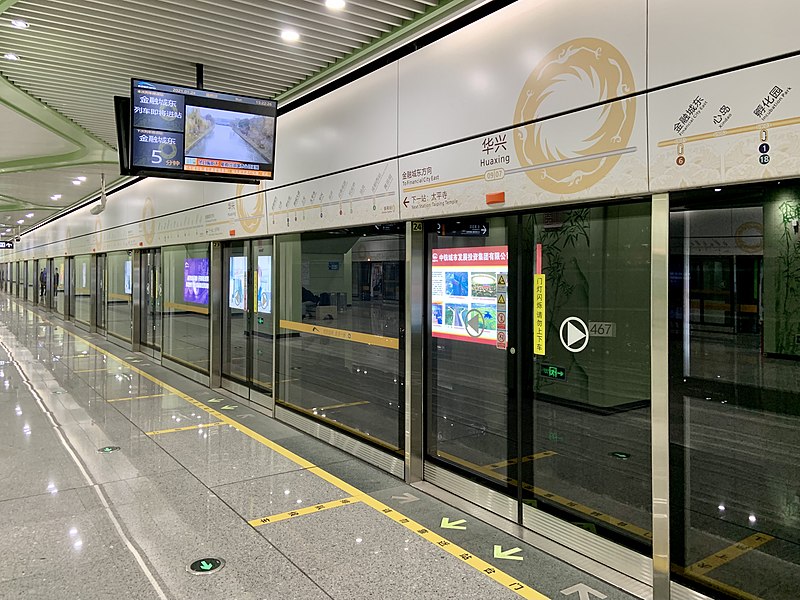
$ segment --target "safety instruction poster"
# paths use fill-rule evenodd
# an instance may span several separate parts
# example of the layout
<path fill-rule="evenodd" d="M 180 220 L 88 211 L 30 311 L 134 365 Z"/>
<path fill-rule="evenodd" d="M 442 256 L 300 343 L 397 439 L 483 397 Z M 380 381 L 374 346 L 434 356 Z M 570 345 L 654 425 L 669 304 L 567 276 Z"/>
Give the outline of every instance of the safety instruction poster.
<path fill-rule="evenodd" d="M 498 345 L 498 329 L 505 335 L 504 327 L 508 301 L 507 287 L 508 267 L 508 246 L 490 246 L 485 247 L 437 249 L 432 250 L 431 289 L 432 335 L 436 337 L 494 345 Z M 503 325 L 498 328 L 498 312 L 503 313 Z"/>

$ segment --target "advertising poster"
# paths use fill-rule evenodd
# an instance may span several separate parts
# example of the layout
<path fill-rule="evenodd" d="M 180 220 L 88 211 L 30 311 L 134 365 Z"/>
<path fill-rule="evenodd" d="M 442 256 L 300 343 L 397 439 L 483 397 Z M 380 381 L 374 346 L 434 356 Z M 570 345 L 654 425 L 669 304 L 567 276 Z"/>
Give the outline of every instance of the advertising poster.
<path fill-rule="evenodd" d="M 431 291 L 432 335 L 436 337 L 495 345 L 498 341 L 498 309 L 504 314 L 507 309 L 507 296 L 504 292 L 508 271 L 508 246 L 489 246 L 491 247 L 436 249 L 432 251 Z M 498 279 L 502 284 L 498 291 Z"/>
<path fill-rule="evenodd" d="M 258 256 L 258 285 L 257 312 L 262 313 L 271 313 L 271 268 L 272 256 Z"/>
<path fill-rule="evenodd" d="M 209 296 L 209 259 L 205 258 L 190 258 L 185 260 L 184 271 L 184 301 L 197 304 L 208 304 Z"/>
<path fill-rule="evenodd" d="M 132 294 L 132 260 L 127 260 L 124 264 L 124 294 Z"/>
<path fill-rule="evenodd" d="M 229 267 L 229 308 L 235 309 L 244 310 L 247 302 L 247 257 L 231 257 Z"/>

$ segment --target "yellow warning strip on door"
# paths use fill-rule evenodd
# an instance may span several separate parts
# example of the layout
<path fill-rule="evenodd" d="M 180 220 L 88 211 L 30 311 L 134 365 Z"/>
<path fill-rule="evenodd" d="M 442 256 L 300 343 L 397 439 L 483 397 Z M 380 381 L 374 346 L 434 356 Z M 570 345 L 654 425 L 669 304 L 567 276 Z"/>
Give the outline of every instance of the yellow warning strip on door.
<path fill-rule="evenodd" d="M 356 401 L 358 402 L 344 403 L 321 407 L 316 408 L 316 410 L 330 410 L 349 407 L 363 405 L 370 403 L 367 401 Z"/>
<path fill-rule="evenodd" d="M 145 435 L 152 436 L 170 433 L 192 430 L 199 430 L 205 428 L 213 427 L 225 424 L 223 421 L 209 423 L 199 424 L 189 426 L 174 428 L 145 432 Z"/>
<path fill-rule="evenodd" d="M 111 399 L 106 400 L 106 402 L 117 402 L 133 400 L 163 397 L 170 395 L 171 394 L 167 394 L 162 393 L 160 394 L 143 395 L 137 396 L 127 397 L 123 397 Z"/>
<path fill-rule="evenodd" d="M 292 321 L 280 320 L 280 327 L 285 329 L 348 341 L 394 349 L 399 349 L 399 340 L 396 338 L 381 336 L 322 326 Z"/>
<path fill-rule="evenodd" d="M 526 456 L 519 459 L 515 458 L 500 462 L 491 464 L 483 465 L 484 468 L 493 470 L 515 465 L 519 462 L 524 463 L 556 455 L 557 453 L 553 451 L 543 451 L 535 454 Z"/>
<path fill-rule="evenodd" d="M 163 304 L 165 309 L 180 310 L 178 311 L 192 312 L 204 315 L 209 315 L 209 310 L 207 307 L 197 306 L 187 304 L 170 302 L 167 302 Z"/>
<path fill-rule="evenodd" d="M 523 489 L 550 501 L 561 505 L 574 511 L 582 513 L 613 526 L 648 540 L 652 540 L 652 533 L 648 530 L 607 514 L 544 489 L 523 482 L 521 485 Z M 518 485 L 518 481 L 506 475 L 496 472 L 489 466 L 481 466 L 442 451 L 437 452 L 440 457 L 502 482 L 513 486 Z"/>
<path fill-rule="evenodd" d="M 433 532 L 332 474 L 318 467 L 309 461 L 249 428 L 228 416 L 208 406 L 152 375 L 140 369 L 121 358 L 93 344 L 75 333 L 66 331 L 69 335 L 126 367 L 136 374 L 157 384 L 172 395 L 177 396 L 193 406 L 215 417 L 256 441 L 338 488 L 350 496 L 360 498 L 361 502 L 400 524 L 406 528 L 479 571 L 496 582 L 513 591 L 521 597 L 531 600 L 551 600 L 551 599 L 517 579 L 468 552 L 464 549 Z M 34 311 L 24 306 L 24 309 L 36 315 Z M 49 320 L 42 320 L 52 325 Z"/>
<path fill-rule="evenodd" d="M 686 575 L 690 577 L 697 575 L 704 575 L 713 570 L 736 559 L 737 558 L 775 539 L 774 537 L 763 533 L 756 533 L 712 555 L 702 559 L 683 569 Z"/>
<path fill-rule="evenodd" d="M 300 516 L 312 514 L 333 508 L 355 504 L 361 501 L 361 497 L 350 497 L 310 506 L 270 516 L 247 521 L 253 527 L 259 527 L 266 524 L 270 524 Z"/>

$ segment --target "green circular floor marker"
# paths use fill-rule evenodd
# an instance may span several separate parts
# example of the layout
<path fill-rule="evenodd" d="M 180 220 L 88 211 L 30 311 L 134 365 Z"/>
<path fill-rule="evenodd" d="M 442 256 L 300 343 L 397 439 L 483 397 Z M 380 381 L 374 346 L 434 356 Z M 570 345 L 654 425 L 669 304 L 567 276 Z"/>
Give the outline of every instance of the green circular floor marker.
<path fill-rule="evenodd" d="M 631 455 L 627 453 L 621 452 L 612 452 L 608 454 L 615 458 L 622 460 L 627 460 Z"/>
<path fill-rule="evenodd" d="M 120 446 L 105 446 L 96 450 L 100 453 L 109 453 L 120 450 Z"/>
<path fill-rule="evenodd" d="M 217 572 L 225 565 L 225 561 L 220 558 L 203 558 L 195 561 L 187 566 L 187 571 L 193 574 L 207 574 Z"/>

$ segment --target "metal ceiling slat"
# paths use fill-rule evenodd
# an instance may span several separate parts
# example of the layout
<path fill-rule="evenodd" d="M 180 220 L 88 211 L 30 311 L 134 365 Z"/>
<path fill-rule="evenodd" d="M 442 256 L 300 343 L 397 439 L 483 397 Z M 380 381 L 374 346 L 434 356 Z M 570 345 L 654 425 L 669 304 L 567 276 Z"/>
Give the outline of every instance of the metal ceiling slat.
<path fill-rule="evenodd" d="M 400 23 L 390 23 L 385 20 L 368 18 L 354 13 L 348 10 L 328 12 L 326 22 L 337 23 L 343 23 L 350 27 L 362 27 L 367 30 L 376 32 L 378 36 L 387 33 Z M 319 4 L 312 4 L 310 9 L 308 4 L 289 0 L 270 0 L 270 4 L 282 13 L 292 16 L 306 14 L 311 18 L 320 14 Z M 240 0 L 237 4 L 256 7 L 258 3 Z M 207 4 L 215 6 L 214 0 L 196 0 Z M 173 2 L 178 0 L 168 0 Z"/>
<path fill-rule="evenodd" d="M 226 25 L 237 23 L 246 23 L 246 28 L 251 32 L 262 30 L 262 24 L 254 29 L 253 24 L 269 22 L 299 24 L 306 30 L 314 30 L 347 40 L 352 45 L 358 45 L 366 43 L 380 36 L 381 32 L 372 28 L 331 19 L 322 11 L 306 14 L 299 11 L 277 11 L 267 8 L 263 5 L 259 6 L 257 14 L 252 10 L 237 7 L 241 2 L 235 1 L 229 3 L 226 7 Z M 218 3 L 205 0 L 194 0 L 194 11 L 200 10 L 210 15 L 211 22 L 219 22 Z M 168 0 L 157 0 L 157 7 L 162 14 L 167 6 L 185 7 L 185 3 L 179 3 Z M 210 8 L 200 8 L 201 4 Z"/>
<path fill-rule="evenodd" d="M 115 26 L 106 28 L 82 26 L 67 28 L 61 20 L 54 19 L 49 12 L 43 13 L 27 10 L 15 12 L 14 16 L 32 22 L 36 21 L 39 27 L 43 24 L 65 35 L 82 39 L 115 40 L 128 40 L 137 54 L 141 54 L 141 48 L 144 43 L 152 44 L 152 48 L 180 49 L 196 53 L 196 62 L 203 62 L 203 57 L 210 56 L 229 55 L 234 60 L 240 60 L 244 53 L 264 54 L 263 49 L 267 48 L 271 51 L 292 56 L 298 56 L 327 63 L 331 62 L 337 58 L 339 54 L 312 48 L 292 46 L 282 43 L 276 46 L 268 43 L 249 45 L 237 54 L 225 50 L 232 47 L 230 40 L 221 39 L 222 44 L 210 51 L 208 41 L 186 36 L 181 43 L 163 41 L 152 33 L 134 35 L 124 28 Z M 241 43 L 237 48 L 245 45 Z"/>
<path fill-rule="evenodd" d="M 348 0 L 348 6 L 350 10 L 354 10 L 358 8 L 387 16 L 397 18 L 404 22 L 411 20 L 423 11 L 416 11 L 393 6 L 381 0 Z"/>
<path fill-rule="evenodd" d="M 138 11 L 127 10 L 116 13 L 105 10 L 93 10 L 84 4 L 71 4 L 62 0 L 48 0 L 47 14 L 58 16 L 67 21 L 76 24 L 91 22 L 95 28 L 104 29 L 109 32 L 123 30 L 128 27 L 136 27 L 140 30 L 159 31 L 176 39 L 180 36 L 186 37 L 185 29 L 194 33 L 207 43 L 214 39 L 219 39 L 220 44 L 230 43 L 228 29 L 220 30 L 218 21 L 207 24 L 169 18 L 165 18 L 154 21 L 151 15 L 140 15 Z M 308 35 L 302 47 L 307 49 L 309 38 L 316 40 L 315 46 L 328 52 L 344 54 L 352 50 L 352 45 L 324 36 L 312 36 Z M 280 41 L 280 26 L 276 23 L 267 25 L 258 29 L 259 37 L 272 32 L 276 41 Z M 75 6 L 69 10 L 63 9 L 60 5 Z M 167 28 L 168 23 L 173 23 L 175 27 Z M 239 40 L 239 43 L 246 44 L 247 40 Z"/>
<path fill-rule="evenodd" d="M 94 52 L 85 47 L 72 50 L 66 58 L 59 59 L 59 64 L 85 69 L 89 72 L 95 72 L 102 67 L 108 67 L 99 72 L 107 77 L 111 74 L 118 77 L 109 77 L 110 82 L 116 79 L 128 79 L 132 77 L 151 78 L 156 79 L 156 77 L 144 76 L 144 72 L 155 73 L 165 81 L 178 83 L 193 80 L 195 75 L 195 65 L 178 65 L 173 62 L 155 61 L 149 58 L 146 63 L 134 62 L 135 59 L 129 59 L 107 54 L 100 51 Z M 54 55 L 45 49 L 37 49 L 18 46 L 25 59 L 25 65 L 19 65 L 25 69 L 32 69 L 39 65 L 47 65 Z M 291 76 L 281 76 L 277 73 L 278 69 L 267 66 L 268 75 L 255 74 L 258 79 L 280 86 L 286 86 L 296 82 L 301 78 L 296 73 Z M 308 75 L 314 71 L 306 69 L 297 73 Z M 210 72 L 217 72 L 213 65 L 205 65 Z M 236 81 L 245 81 L 237 76 Z"/>

